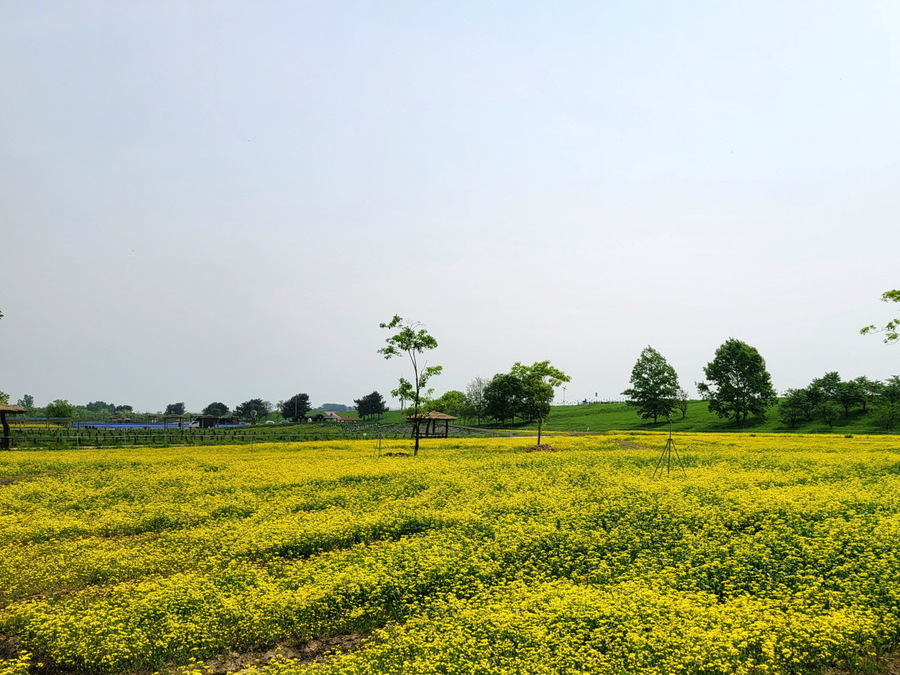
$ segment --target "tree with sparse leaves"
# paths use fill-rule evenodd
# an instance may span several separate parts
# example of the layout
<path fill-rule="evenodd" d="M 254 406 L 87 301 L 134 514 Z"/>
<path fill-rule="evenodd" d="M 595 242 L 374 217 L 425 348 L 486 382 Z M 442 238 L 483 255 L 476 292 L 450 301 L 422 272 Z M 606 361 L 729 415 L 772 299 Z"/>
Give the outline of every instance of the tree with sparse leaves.
<path fill-rule="evenodd" d="M 884 327 L 879 328 L 873 324 L 861 329 L 860 333 L 865 335 L 873 332 L 884 333 L 884 342 L 888 344 L 893 344 L 900 341 L 900 317 L 887 322 Z M 900 302 L 900 290 L 889 290 L 882 294 L 882 301 L 887 302 Z"/>
<path fill-rule="evenodd" d="M 652 419 L 656 424 L 659 416 L 668 417 L 676 408 L 680 389 L 676 371 L 657 350 L 649 346 L 643 350 L 632 370 L 631 377 L 631 387 L 621 393 L 627 397 L 627 404 L 636 408 L 642 419 Z"/>
<path fill-rule="evenodd" d="M 418 454 L 420 441 L 419 424 L 419 417 L 422 401 L 422 394 L 426 390 L 429 379 L 441 373 L 442 366 L 430 366 L 422 359 L 425 352 L 434 349 L 438 346 L 437 340 L 425 330 L 421 323 L 407 320 L 396 314 L 390 322 L 378 324 L 381 328 L 397 331 L 386 340 L 387 345 L 377 351 L 387 359 L 405 356 L 409 359 L 414 375 L 412 382 L 400 377 L 400 390 L 409 397 L 412 404 L 415 442 L 414 455 Z"/>
<path fill-rule="evenodd" d="M 718 348 L 712 361 L 704 367 L 704 372 L 709 382 L 698 382 L 697 387 L 702 396 L 708 401 L 709 410 L 724 418 L 733 420 L 740 426 L 751 415 L 764 419 L 769 407 L 778 400 L 763 358 L 755 348 L 739 340 L 729 339 Z"/>

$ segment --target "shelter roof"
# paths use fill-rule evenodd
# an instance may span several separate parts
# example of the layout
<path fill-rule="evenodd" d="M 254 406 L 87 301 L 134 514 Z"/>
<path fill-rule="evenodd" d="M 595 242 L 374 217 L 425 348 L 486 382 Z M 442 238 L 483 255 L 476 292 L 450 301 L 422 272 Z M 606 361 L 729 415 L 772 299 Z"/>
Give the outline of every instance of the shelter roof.
<path fill-rule="evenodd" d="M 0 403 L 0 412 L 8 414 L 26 413 L 27 409 L 23 407 L 15 405 Z"/>
<path fill-rule="evenodd" d="M 446 420 L 456 420 L 457 418 L 453 416 L 437 411 L 430 411 L 430 412 L 418 415 L 418 419 Z M 408 416 L 407 419 L 412 420 L 417 419 L 417 416 Z"/>

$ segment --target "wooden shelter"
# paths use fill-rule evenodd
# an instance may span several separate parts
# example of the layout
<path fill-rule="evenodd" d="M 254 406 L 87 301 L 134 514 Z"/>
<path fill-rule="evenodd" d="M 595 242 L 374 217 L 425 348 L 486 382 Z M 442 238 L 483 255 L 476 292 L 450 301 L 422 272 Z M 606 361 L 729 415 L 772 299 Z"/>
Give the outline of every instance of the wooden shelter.
<path fill-rule="evenodd" d="M 10 428 L 7 419 L 7 414 L 12 415 L 26 413 L 26 409 L 20 406 L 0 403 L 0 423 L 2 423 L 2 437 L 0 437 L 0 449 L 10 449 Z"/>
<path fill-rule="evenodd" d="M 449 435 L 449 422 L 458 419 L 453 416 L 437 411 L 430 411 L 430 412 L 414 416 L 407 417 L 407 420 L 413 424 L 413 438 L 447 438 Z M 442 421 L 444 426 L 439 425 Z"/>

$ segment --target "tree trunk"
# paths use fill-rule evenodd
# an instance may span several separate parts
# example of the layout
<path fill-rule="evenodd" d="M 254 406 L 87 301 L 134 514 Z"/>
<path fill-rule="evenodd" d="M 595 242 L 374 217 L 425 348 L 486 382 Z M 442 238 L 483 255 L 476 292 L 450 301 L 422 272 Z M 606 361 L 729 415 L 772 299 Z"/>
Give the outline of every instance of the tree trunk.
<path fill-rule="evenodd" d="M 0 439 L 0 449 L 4 449 L 8 450 L 10 446 L 10 428 L 5 413 L 0 413 L 0 422 L 2 422 L 3 435 Z"/>

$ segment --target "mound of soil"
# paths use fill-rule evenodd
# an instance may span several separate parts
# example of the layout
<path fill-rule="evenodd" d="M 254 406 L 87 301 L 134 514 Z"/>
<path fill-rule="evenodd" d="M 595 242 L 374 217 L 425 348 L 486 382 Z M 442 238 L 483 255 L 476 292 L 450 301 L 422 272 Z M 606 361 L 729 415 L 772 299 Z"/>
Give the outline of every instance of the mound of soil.
<path fill-rule="evenodd" d="M 544 443 L 540 444 L 537 444 L 526 449 L 525 452 L 555 452 L 559 451 L 551 445 Z"/>
<path fill-rule="evenodd" d="M 380 456 L 387 457 L 406 457 L 410 455 L 408 453 L 400 452 L 388 452 L 383 454 Z"/>

